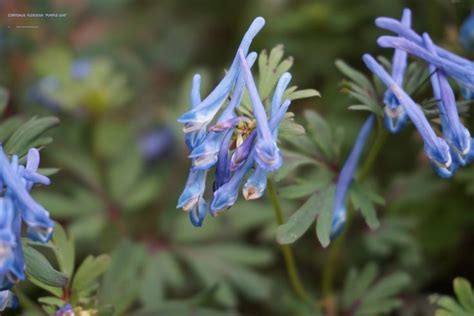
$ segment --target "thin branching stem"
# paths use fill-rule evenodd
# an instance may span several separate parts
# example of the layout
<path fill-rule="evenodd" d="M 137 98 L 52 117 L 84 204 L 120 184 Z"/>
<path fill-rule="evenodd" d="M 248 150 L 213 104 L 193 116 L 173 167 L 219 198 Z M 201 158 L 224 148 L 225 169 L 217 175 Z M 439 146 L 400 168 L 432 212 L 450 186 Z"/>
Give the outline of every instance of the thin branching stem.
<path fill-rule="evenodd" d="M 297 270 L 295 259 L 293 252 L 289 245 L 280 245 L 281 250 L 283 255 L 287 271 L 293 290 L 298 297 L 302 300 L 311 304 L 311 300 L 302 283 Z M 267 191 L 274 209 L 276 221 L 278 225 L 284 224 L 284 220 L 283 211 L 280 203 L 274 186 L 271 180 L 267 178 Z"/>

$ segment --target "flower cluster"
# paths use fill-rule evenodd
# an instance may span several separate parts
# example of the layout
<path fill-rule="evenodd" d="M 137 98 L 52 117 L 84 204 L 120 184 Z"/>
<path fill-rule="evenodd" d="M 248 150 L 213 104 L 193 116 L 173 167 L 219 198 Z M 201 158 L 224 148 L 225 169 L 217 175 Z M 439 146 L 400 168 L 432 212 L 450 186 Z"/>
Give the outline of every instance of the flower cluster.
<path fill-rule="evenodd" d="M 0 147 L 0 181 L 3 194 L 0 198 L 0 207 L 2 215 L 0 219 L 0 307 L 4 308 L 12 305 L 14 301 L 8 290 L 15 284 L 25 278 L 25 266 L 22 248 L 21 232 L 22 223 L 26 223 L 27 235 L 31 240 L 43 243 L 48 242 L 51 237 L 54 224 L 46 210 L 31 197 L 29 192 L 34 184 L 41 184 L 48 185 L 51 180 L 37 172 L 40 159 L 39 151 L 33 148 L 28 151 L 25 165 L 20 165 L 18 156 L 14 155 L 10 161 L 2 147 Z"/>
<path fill-rule="evenodd" d="M 236 202 L 240 185 L 250 171 L 250 175 L 243 185 L 243 197 L 248 200 L 257 199 L 262 196 L 266 188 L 267 174 L 279 169 L 282 163 L 282 157 L 277 144 L 278 128 L 290 105 L 290 100 L 284 100 L 284 93 L 291 79 L 291 74 L 285 73 L 281 76 L 276 86 L 268 113 L 261 99 L 250 69 L 258 56 L 255 52 L 249 53 L 249 48 L 253 39 L 262 28 L 265 22 L 263 18 L 258 17 L 253 22 L 244 36 L 233 61 L 225 76 L 207 97 L 201 100 L 200 91 L 200 75 L 194 75 L 191 93 L 191 109 L 177 120 L 184 125 L 185 138 L 192 164 L 184 190 L 179 199 L 177 207 L 189 212 L 190 219 L 193 225 L 201 226 L 207 212 L 214 216 L 227 209 Z M 215 168 L 212 202 L 208 205 L 204 196 L 207 177 L 214 166 Z M 237 115 L 245 91 L 247 91 L 252 107 L 252 116 Z"/>
<path fill-rule="evenodd" d="M 367 66 L 387 87 L 383 100 L 385 104 L 384 111 L 384 124 L 387 130 L 394 134 L 400 131 L 406 124 L 409 119 L 416 128 L 423 140 L 425 153 L 430 160 L 433 168 L 438 175 L 444 178 L 452 176 L 460 166 L 464 166 L 472 161 L 474 156 L 473 138 L 460 120 L 454 93 L 447 79 L 448 75 L 457 81 L 465 98 L 470 100 L 474 95 L 474 63 L 464 58 L 435 45 L 427 33 L 420 35 L 411 29 L 411 13 L 410 9 L 405 9 L 400 21 L 395 19 L 382 17 L 376 19 L 376 26 L 394 32 L 399 36 L 381 36 L 378 40 L 379 46 L 395 48 L 390 75 L 370 54 L 363 55 L 363 61 Z M 421 109 L 403 88 L 408 54 L 421 58 L 425 61 L 429 70 L 433 95 L 438 107 L 442 131 L 441 137 L 437 135 Z M 343 167 L 337 182 L 333 213 L 332 236 L 337 235 L 345 220 L 345 201 L 347 192 L 361 154 L 362 148 L 373 125 L 373 114 L 367 120 L 360 132 L 353 149 Z"/>

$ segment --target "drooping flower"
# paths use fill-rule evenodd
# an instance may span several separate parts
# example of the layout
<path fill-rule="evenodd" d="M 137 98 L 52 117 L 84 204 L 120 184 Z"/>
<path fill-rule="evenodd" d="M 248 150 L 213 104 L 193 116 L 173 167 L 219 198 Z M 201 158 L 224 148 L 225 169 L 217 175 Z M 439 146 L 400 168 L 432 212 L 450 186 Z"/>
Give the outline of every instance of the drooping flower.
<path fill-rule="evenodd" d="M 370 54 L 365 54 L 363 57 L 364 62 L 371 71 L 382 80 L 387 87 L 392 91 L 397 98 L 412 122 L 416 127 L 422 138 L 424 143 L 424 150 L 430 160 L 435 171 L 442 177 L 449 177 L 453 175 L 456 166 L 454 164 L 451 156 L 449 147 L 445 140 L 437 136 L 420 108 L 393 79 L 375 59 Z"/>
<path fill-rule="evenodd" d="M 471 13 L 466 19 L 460 28 L 459 35 L 459 40 L 462 46 L 466 52 L 473 53 L 474 51 L 474 12 L 471 12 Z"/>
<path fill-rule="evenodd" d="M 193 167 L 199 169 L 206 170 L 214 166 L 217 161 L 217 156 L 224 137 L 223 128 L 222 130 L 223 125 L 232 122 L 236 124 L 239 120 L 235 115 L 235 109 L 241 102 L 244 90 L 244 81 L 242 76 L 240 73 L 237 77 L 237 81 L 229 103 L 217 120 L 216 124 L 210 130 L 192 150 L 189 158 L 193 159 Z M 247 57 L 249 66 L 253 65 L 257 57 L 256 53 L 252 52 Z M 200 129 L 199 133 L 205 132 L 205 129 Z"/>
<path fill-rule="evenodd" d="M 400 105 L 398 100 L 390 90 L 387 90 L 384 96 L 384 101 L 385 105 L 384 112 L 384 123 L 386 128 L 392 133 L 396 133 L 406 125 L 407 120 L 407 116 L 404 110 Z M 396 49 L 392 61 L 392 76 L 394 80 L 399 86 L 403 86 L 404 77 L 407 65 L 407 53 L 401 50 Z M 406 27 L 411 28 L 411 10 L 405 8 L 400 22 Z"/>
<path fill-rule="evenodd" d="M 226 100 L 236 82 L 240 67 L 239 56 L 236 55 L 229 70 L 222 80 L 214 89 L 200 104 L 184 114 L 177 121 L 184 124 L 184 132 L 186 133 L 198 130 L 204 127 L 212 121 L 214 117 Z M 244 36 L 238 50 L 242 50 L 244 55 L 247 55 L 248 51 L 253 39 L 263 27 L 266 21 L 261 17 L 257 17 L 252 23 Z"/>
<path fill-rule="evenodd" d="M 254 146 L 245 162 L 231 177 L 228 182 L 223 185 L 217 190 L 214 192 L 214 196 L 210 208 L 211 215 L 216 215 L 221 212 L 234 205 L 237 199 L 240 184 L 244 177 L 255 164 L 258 155 L 256 146 Z M 270 131 L 275 131 L 283 119 L 291 103 L 289 100 L 284 102 L 277 113 L 270 120 L 268 123 Z M 259 167 L 260 163 L 256 166 Z"/>
<path fill-rule="evenodd" d="M 4 291 L 10 288 L 15 284 L 25 278 L 25 267 L 21 239 L 21 231 L 22 223 L 26 224 L 28 237 L 33 240 L 44 243 L 48 242 L 51 237 L 54 224 L 46 210 L 31 197 L 29 192 L 36 183 L 48 185 L 50 182 L 48 178 L 38 173 L 37 172 L 40 158 L 38 150 L 33 148 L 28 151 L 27 157 L 27 161 L 25 166 L 19 164 L 17 155 L 14 155 L 10 161 L 0 145 L 0 178 L 2 185 L 2 190 L 3 194 L 0 198 L 0 288 L 0 302 L 4 302 L 3 300 L 8 293 Z"/>
<path fill-rule="evenodd" d="M 352 150 L 342 168 L 337 180 L 334 201 L 332 222 L 331 229 L 331 238 L 335 238 L 341 231 L 346 220 L 346 201 L 347 193 L 362 153 L 367 139 L 374 125 L 375 119 L 375 115 L 371 115 L 366 120 L 359 132 Z"/>
<path fill-rule="evenodd" d="M 472 146 L 473 140 L 470 135 L 470 133 L 460 120 L 455 98 L 452 88 L 451 88 L 443 70 L 437 69 L 434 65 L 430 65 L 430 72 L 432 73 L 436 72 L 436 74 L 431 76 L 431 80 L 435 99 L 438 100 L 438 104 L 442 126 L 443 136 L 452 149 L 452 155 L 460 165 L 465 165 L 471 161 L 474 155 L 474 146 Z M 432 54 L 437 55 L 434 45 L 429 36 L 426 32 L 423 36 L 424 42 L 426 47 Z"/>
<path fill-rule="evenodd" d="M 434 46 L 435 55 L 429 51 L 424 47 L 423 38 L 411 29 L 405 26 L 398 21 L 388 18 L 377 18 L 376 25 L 382 28 L 390 30 L 399 34 L 399 37 L 389 36 L 382 36 L 378 38 L 377 42 L 379 46 L 393 48 L 401 50 L 425 60 L 427 63 L 432 64 L 439 69 L 443 70 L 446 74 L 454 78 L 458 82 L 462 89 L 463 94 L 466 99 L 471 99 L 474 95 L 474 63 L 442 48 Z"/>
<path fill-rule="evenodd" d="M 258 164 L 267 171 L 274 171 L 280 167 L 282 163 L 282 158 L 276 143 L 271 133 L 266 112 L 259 95 L 249 67 L 245 59 L 244 52 L 239 50 L 241 64 L 243 75 L 253 108 L 253 113 L 257 121 L 257 136 L 255 148 L 256 154 L 255 158 Z"/>

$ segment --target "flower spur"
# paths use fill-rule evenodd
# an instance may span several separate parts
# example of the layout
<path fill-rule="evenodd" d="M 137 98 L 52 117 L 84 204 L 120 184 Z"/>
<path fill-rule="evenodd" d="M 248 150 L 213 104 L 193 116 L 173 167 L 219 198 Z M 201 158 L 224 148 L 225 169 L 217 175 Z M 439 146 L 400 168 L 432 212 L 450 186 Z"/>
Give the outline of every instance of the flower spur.
<path fill-rule="evenodd" d="M 444 138 L 450 146 L 452 150 L 452 155 L 459 164 L 465 165 L 471 161 L 474 155 L 474 146 L 472 146 L 473 141 L 467 128 L 461 123 L 457 109 L 456 101 L 453 91 L 448 82 L 443 70 L 436 69 L 435 65 L 430 65 L 430 72 L 435 74 L 431 76 L 431 79 L 434 96 L 438 103 L 443 134 Z M 426 47 L 432 54 L 437 55 L 434 45 L 428 34 L 424 33 L 423 36 L 424 42 Z"/>
<path fill-rule="evenodd" d="M 337 180 L 334 199 L 333 214 L 331 228 L 331 239 L 336 238 L 342 230 L 343 227 L 346 220 L 346 198 L 349 187 L 353 179 L 354 174 L 367 139 L 373 127 L 375 120 L 375 115 L 370 115 L 364 123 L 357 137 L 352 150 L 342 168 Z"/>
<path fill-rule="evenodd" d="M 455 170 L 455 165 L 452 160 L 449 147 L 445 140 L 436 135 L 422 111 L 416 103 L 405 93 L 401 87 L 397 85 L 393 79 L 371 55 L 365 53 L 363 60 L 368 68 L 377 76 L 381 79 L 384 83 L 394 94 L 400 102 L 408 116 L 415 126 L 423 139 L 425 152 L 430 160 L 435 171 L 442 177 L 448 177 L 452 176 Z"/>
<path fill-rule="evenodd" d="M 184 114 L 177 121 L 184 124 L 184 132 L 186 133 L 195 131 L 206 127 L 211 121 L 224 103 L 236 82 L 238 74 L 240 73 L 240 65 L 239 56 L 236 55 L 229 70 L 222 80 L 206 98 L 200 102 L 201 103 Z M 252 23 L 243 38 L 239 47 L 246 55 L 248 51 L 253 39 L 263 27 L 266 21 L 261 17 L 257 17 Z"/>
<path fill-rule="evenodd" d="M 385 105 L 384 110 L 384 126 L 392 133 L 397 133 L 406 125 L 408 117 L 406 113 L 396 97 L 394 96 L 393 92 L 388 89 L 384 95 L 384 101 Z M 395 82 L 400 86 L 402 86 L 407 65 L 407 53 L 401 50 L 396 49 L 392 61 L 392 76 Z M 406 27 L 411 28 L 411 12 L 409 9 L 405 9 L 402 14 L 401 23 Z"/>
<path fill-rule="evenodd" d="M 422 37 L 414 31 L 394 19 L 388 18 L 377 18 L 376 25 L 380 27 L 397 33 L 400 37 L 388 36 L 382 36 L 378 38 L 377 43 L 382 47 L 399 49 L 425 60 L 427 63 L 432 64 L 439 69 L 443 70 L 446 74 L 454 78 L 458 82 L 462 89 L 463 94 L 466 99 L 472 99 L 474 96 L 474 63 L 453 53 L 434 45 L 433 49 L 436 54 L 433 53 L 426 48 Z"/>

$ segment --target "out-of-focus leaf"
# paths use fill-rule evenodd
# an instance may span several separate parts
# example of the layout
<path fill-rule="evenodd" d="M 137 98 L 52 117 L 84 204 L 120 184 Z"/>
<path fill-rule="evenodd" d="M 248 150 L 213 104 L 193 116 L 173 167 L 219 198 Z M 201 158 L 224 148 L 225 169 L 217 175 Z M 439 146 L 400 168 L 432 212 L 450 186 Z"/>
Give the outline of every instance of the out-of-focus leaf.
<path fill-rule="evenodd" d="M 431 302 L 437 305 L 436 316 L 466 316 L 474 314 L 474 295 L 472 287 L 469 281 L 463 278 L 459 277 L 453 280 L 453 284 L 454 290 L 457 300 L 454 299 L 448 296 L 440 296 L 434 295 L 430 297 Z"/>
<path fill-rule="evenodd" d="M 82 262 L 75 274 L 72 284 L 72 288 L 73 292 L 79 292 L 86 291 L 93 287 L 97 284 L 98 280 L 97 280 L 102 274 L 106 272 L 110 264 L 110 257 L 107 255 L 101 255 L 97 257 L 89 256 Z"/>
<path fill-rule="evenodd" d="M 121 242 L 113 252 L 111 256 L 111 264 L 104 276 L 99 296 L 100 300 L 103 304 L 110 304 L 114 306 L 116 315 L 122 315 L 133 303 L 139 294 L 140 290 L 139 275 L 145 261 L 145 250 L 143 247 L 125 240 Z"/>
<path fill-rule="evenodd" d="M 345 281 L 342 299 L 342 305 L 345 311 L 350 311 L 355 315 L 359 316 L 372 315 L 387 315 L 395 309 L 401 306 L 401 301 L 396 296 L 410 283 L 410 277 L 405 272 L 394 272 L 377 280 L 378 272 L 378 268 L 373 264 L 368 264 L 360 271 L 351 269 Z"/>
<path fill-rule="evenodd" d="M 12 154 L 17 154 L 21 156 L 27 152 L 27 150 L 31 148 L 33 143 L 44 133 L 48 130 L 55 126 L 59 123 L 58 119 L 54 117 L 48 117 L 38 118 L 34 117 L 29 120 L 17 128 L 16 130 L 6 142 L 4 146 L 7 153 Z"/>
<path fill-rule="evenodd" d="M 9 94 L 8 90 L 3 87 L 0 86 L 0 114 L 3 113 L 8 103 L 9 98 Z"/>
<path fill-rule="evenodd" d="M 75 259 L 75 246 L 74 239 L 71 235 L 67 236 L 65 231 L 63 227 L 57 222 L 55 225 L 53 236 L 53 242 L 57 260 L 59 264 L 60 270 L 66 274 L 70 278 L 73 272 Z"/>
<path fill-rule="evenodd" d="M 376 204 L 381 205 L 385 203 L 384 199 L 368 188 L 361 185 L 354 184 L 351 188 L 350 193 L 350 197 L 353 204 L 355 210 L 359 210 L 362 214 L 367 224 L 371 229 L 375 229 L 379 227 L 379 222 L 376 215 L 375 206 Z"/>

